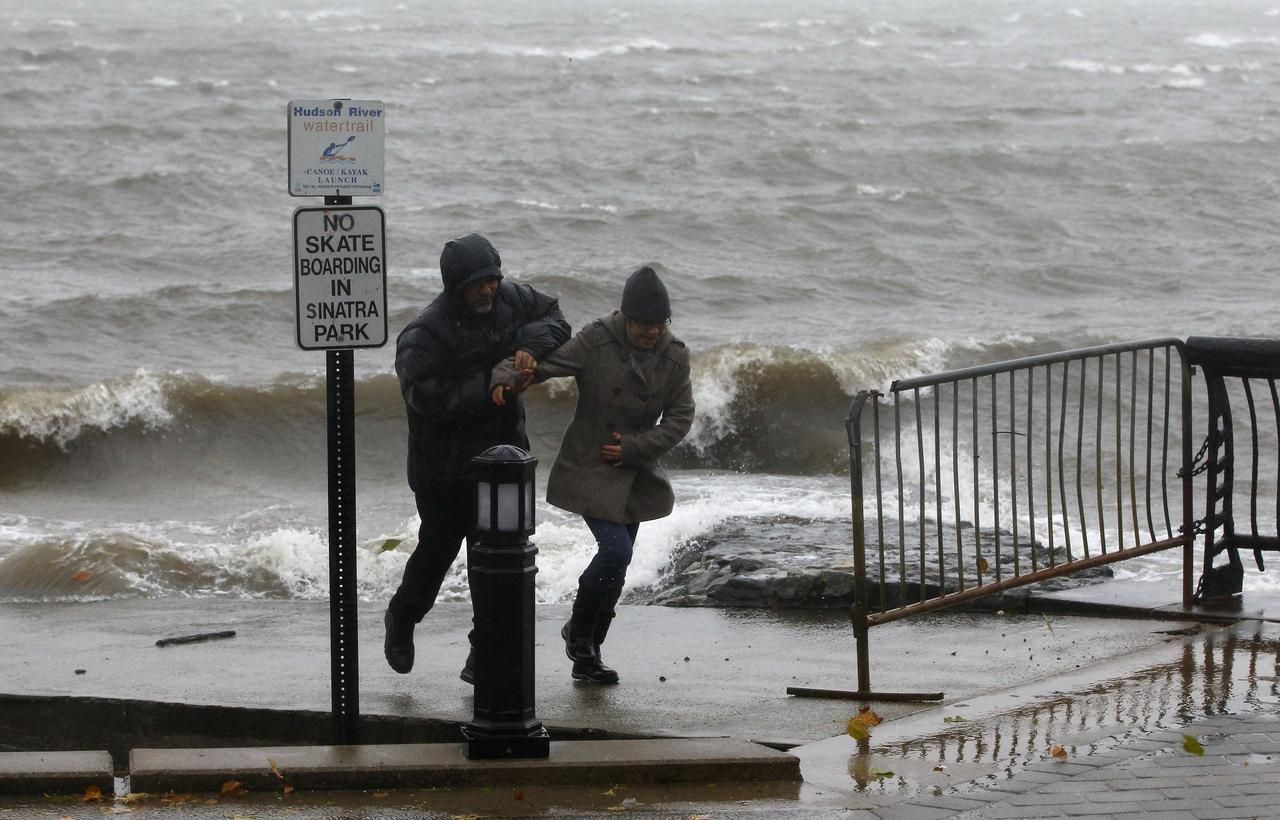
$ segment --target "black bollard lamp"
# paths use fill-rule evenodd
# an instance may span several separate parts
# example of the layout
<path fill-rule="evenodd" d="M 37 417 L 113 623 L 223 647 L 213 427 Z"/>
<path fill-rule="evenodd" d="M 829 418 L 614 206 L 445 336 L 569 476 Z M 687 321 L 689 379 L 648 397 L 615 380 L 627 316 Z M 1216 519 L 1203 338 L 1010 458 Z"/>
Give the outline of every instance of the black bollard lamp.
<path fill-rule="evenodd" d="M 551 739 L 534 712 L 534 623 L 536 548 L 528 539 L 534 532 L 534 489 L 536 460 L 520 447 L 501 445 L 490 448 L 471 460 L 476 472 L 476 517 L 474 533 L 468 543 L 469 557 L 468 568 L 475 620 L 475 672 L 473 720 L 463 728 L 468 759 L 548 758 Z"/>
<path fill-rule="evenodd" d="M 534 477 L 537 460 L 521 448 L 511 445 L 499 445 L 488 449 L 472 460 L 480 477 L 477 482 L 476 535 L 490 543 L 517 543 L 530 537 L 535 531 Z"/>

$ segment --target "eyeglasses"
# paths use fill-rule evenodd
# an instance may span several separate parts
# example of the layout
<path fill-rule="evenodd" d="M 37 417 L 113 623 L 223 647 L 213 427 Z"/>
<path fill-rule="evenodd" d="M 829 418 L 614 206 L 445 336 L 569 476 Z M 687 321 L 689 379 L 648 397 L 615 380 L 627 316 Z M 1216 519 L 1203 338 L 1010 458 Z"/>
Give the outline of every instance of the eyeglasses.
<path fill-rule="evenodd" d="M 670 325 L 672 321 L 670 317 L 658 322 L 651 322 L 639 320 L 631 317 L 627 317 L 627 321 L 633 324 L 641 331 L 660 331 Z"/>

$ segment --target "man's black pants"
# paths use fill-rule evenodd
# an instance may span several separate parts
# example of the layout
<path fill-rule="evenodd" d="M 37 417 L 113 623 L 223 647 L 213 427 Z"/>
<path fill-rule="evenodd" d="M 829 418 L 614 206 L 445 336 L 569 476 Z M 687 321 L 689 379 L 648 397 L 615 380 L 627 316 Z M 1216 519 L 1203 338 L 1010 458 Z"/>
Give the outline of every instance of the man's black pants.
<path fill-rule="evenodd" d="M 428 487 L 425 492 L 415 493 L 415 501 L 421 520 L 418 544 L 406 565 L 401 584 L 388 605 L 395 613 L 415 623 L 419 622 L 432 607 L 445 577 L 457 556 L 463 541 L 470 533 L 474 523 L 474 484 L 465 481 L 454 484 Z"/>

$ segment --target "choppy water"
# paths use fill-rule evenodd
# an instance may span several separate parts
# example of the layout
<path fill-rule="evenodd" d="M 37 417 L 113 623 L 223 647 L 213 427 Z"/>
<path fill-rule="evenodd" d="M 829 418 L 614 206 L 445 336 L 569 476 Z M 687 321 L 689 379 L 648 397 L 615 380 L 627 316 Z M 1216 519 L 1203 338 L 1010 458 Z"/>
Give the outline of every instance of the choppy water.
<path fill-rule="evenodd" d="M 295 98 L 347 97 L 385 101 L 389 327 L 392 335 L 438 291 L 437 251 L 447 237 L 482 229 L 501 249 L 509 274 L 557 295 L 575 327 L 615 305 L 624 273 L 645 262 L 660 267 L 675 299 L 675 331 L 693 347 L 698 418 L 691 439 L 673 458 L 679 503 L 674 517 L 644 528 L 631 584 L 653 583 L 675 546 L 735 516 L 800 515 L 827 522 L 849 515 L 842 419 L 851 393 L 904 376 L 1101 342 L 1169 335 L 1277 335 L 1274 306 L 1280 6 L 1267 2 L 823 2 L 653 0 L 439 3 L 382 0 L 139 4 L 4 0 L 0 24 L 0 132 L 7 192 L 0 204 L 0 597 L 14 599 L 144 594 L 323 596 L 326 590 L 323 355 L 295 348 L 290 229 L 297 200 L 286 195 L 285 103 Z M 412 500 L 402 481 L 404 425 L 388 349 L 356 352 L 362 596 L 389 595 L 411 544 L 380 554 L 378 544 L 416 532 Z M 541 597 L 554 601 L 569 592 L 592 547 L 581 524 L 547 508 L 539 532 Z M 573 396 L 541 389 L 530 401 L 535 454 L 549 465 Z"/>

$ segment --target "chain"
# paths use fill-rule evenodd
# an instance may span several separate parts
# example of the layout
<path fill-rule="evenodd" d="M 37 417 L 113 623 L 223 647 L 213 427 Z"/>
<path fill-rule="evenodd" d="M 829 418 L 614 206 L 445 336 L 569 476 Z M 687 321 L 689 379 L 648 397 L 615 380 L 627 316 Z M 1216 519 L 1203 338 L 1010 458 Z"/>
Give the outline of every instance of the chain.
<path fill-rule="evenodd" d="M 1197 519 L 1192 522 L 1192 535 L 1200 535 L 1207 532 L 1207 518 L 1200 518 L 1202 519 Z M 1186 526 L 1179 526 L 1178 531 L 1185 534 L 1186 530 Z"/>
<path fill-rule="evenodd" d="M 1192 461 L 1192 468 L 1189 475 L 1193 477 L 1207 470 L 1209 463 L 1205 457 L 1209 443 L 1209 437 L 1206 437 Z M 1187 475 L 1184 470 L 1180 469 L 1177 473 L 1178 478 L 1185 478 Z"/>

